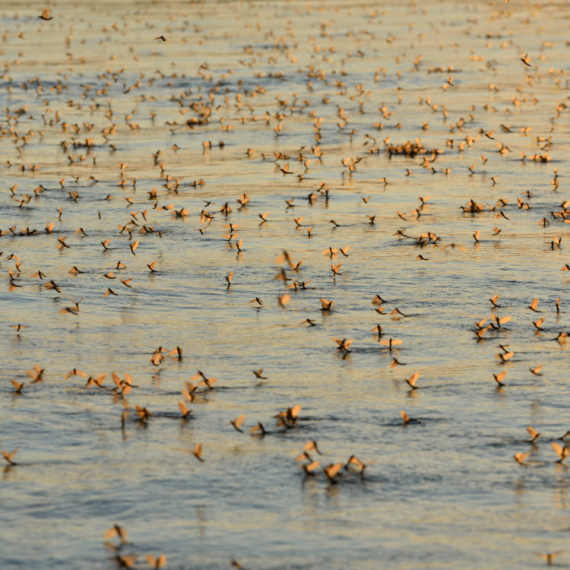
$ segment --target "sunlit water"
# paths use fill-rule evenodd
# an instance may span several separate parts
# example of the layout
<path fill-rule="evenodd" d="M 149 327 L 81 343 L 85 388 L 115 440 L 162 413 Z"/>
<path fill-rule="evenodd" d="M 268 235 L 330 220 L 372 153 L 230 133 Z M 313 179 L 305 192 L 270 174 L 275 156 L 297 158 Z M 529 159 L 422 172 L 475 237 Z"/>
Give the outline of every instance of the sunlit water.
<path fill-rule="evenodd" d="M 564 550 L 569 543 L 569 474 L 550 444 L 569 429 L 568 346 L 552 339 L 568 328 L 567 225 L 553 215 L 567 198 L 566 165 L 570 141 L 567 115 L 568 7 L 565 3 L 381 2 L 378 6 L 351 2 L 190 3 L 62 1 L 52 7 L 53 21 L 38 20 L 44 4 L 1 2 L 3 74 L 0 227 L 3 370 L 0 444 L 19 464 L 3 470 L 0 517 L 1 568 L 114 568 L 114 555 L 139 554 L 135 568 L 147 567 L 144 554 L 167 554 L 167 568 L 229 568 L 233 559 L 247 568 L 532 568 L 546 565 L 536 554 Z M 198 370 L 218 379 L 214 389 L 196 397 L 190 421 L 180 420 L 181 388 Z M 425 169 L 423 158 L 389 157 L 384 138 L 397 145 L 419 137 L 426 148 L 445 151 Z M 501 295 L 496 315 L 513 317 L 504 331 L 488 331 L 478 343 L 473 323 L 491 314 L 493 294 Z M 353 454 L 370 464 L 362 477 L 344 470 L 332 485 L 321 470 Z M 323 453 L 316 477 L 306 477 L 296 458 L 311 439 Z M 129 542 L 116 553 L 104 547 L 103 534 L 116 522 L 127 529 Z M 132 375 L 136 388 L 124 399 L 112 393 L 111 372 Z M 303 408 L 293 429 L 275 427 L 275 414 L 298 403 Z M 105 389 L 86 387 L 84 377 L 63 378 L 74 367 L 93 377 L 106 372 Z M 156 367 L 149 360 L 158 347 L 184 349 L 181 362 L 169 356 Z M 378 324 L 402 345 L 390 353 L 371 331 Z M 294 280 L 310 282 L 281 307 L 277 299 Z M 460 208 L 472 199 L 485 205 L 484 213 L 464 214 Z M 430 231 L 441 240 L 419 248 L 413 239 Z M 146 424 L 138 422 L 134 406 L 146 406 L 154 415 Z M 333 337 L 354 339 L 350 354 L 337 350 Z M 42 382 L 32 383 L 26 374 L 36 364 L 45 369 Z M 253 438 L 248 431 L 261 421 L 270 434 Z M 516 354 L 507 364 L 500 364 L 501 343 Z M 521 153 L 551 157 L 550 162 L 521 161 Z M 71 301 L 81 300 L 79 314 L 60 313 Z M 505 387 L 499 391 L 492 376 L 506 370 Z M 277 259 L 286 249 L 299 273 Z M 422 422 L 402 426 L 401 409 Z M 383 316 L 371 302 L 377 293 L 385 299 Z M 242 435 L 229 422 L 246 413 Z M 331 313 L 321 312 L 320 298 L 335 301 Z M 528 424 L 544 435 L 530 446 Z M 322 253 L 351 245 L 348 257 Z M 420 374 L 415 392 L 404 381 L 415 372 Z M 512 456 L 529 450 L 531 456 L 518 466 Z M 341 161 L 362 158 L 351 174 Z M 190 212 L 183 219 L 156 204 Z M 117 229 L 133 219 L 132 238 Z M 569 566 L 570 551 L 556 559 L 556 566 Z M 417 219 L 418 196 L 430 197 Z M 235 202 L 244 192 L 251 197 L 246 208 Z M 202 442 L 203 464 L 191 453 Z M 526 308 L 538 296 L 540 315 Z M 27 384 L 15 395 L 10 379 Z M 228 243 L 229 223 L 240 226 Z M 530 209 L 517 209 L 517 197 L 530 204 Z M 334 280 L 330 264 L 343 263 Z M 541 333 L 531 324 L 545 316 Z M 393 356 L 406 365 L 389 369 Z M 290 281 L 275 280 L 282 267 Z M 52 278 L 62 293 L 44 286 Z M 201 222 L 203 208 L 215 218 Z M 542 377 L 528 371 L 543 364 Z M 396 307 L 408 317 L 388 315 Z M 59 237 L 70 247 L 56 250 Z M 123 431 L 121 413 L 130 408 Z M 519 60 L 528 52 L 531 68 Z M 140 241 L 134 257 L 128 245 Z M 138 233 L 144 224 L 156 233 Z M 262 368 L 265 381 L 251 373 Z M 72 265 L 86 273 L 70 275 Z"/>

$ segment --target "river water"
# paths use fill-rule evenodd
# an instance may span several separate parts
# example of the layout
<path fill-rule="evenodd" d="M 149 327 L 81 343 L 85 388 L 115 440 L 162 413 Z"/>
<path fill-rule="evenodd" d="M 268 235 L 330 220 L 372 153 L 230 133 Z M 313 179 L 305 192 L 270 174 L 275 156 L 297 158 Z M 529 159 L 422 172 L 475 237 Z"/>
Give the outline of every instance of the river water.
<path fill-rule="evenodd" d="M 146 568 L 145 555 L 167 555 L 166 568 L 229 568 L 233 560 L 248 569 L 323 568 L 536 568 L 547 564 L 539 555 L 564 551 L 569 542 L 569 474 L 550 444 L 569 429 L 568 344 L 555 338 L 568 329 L 567 224 L 568 98 L 569 6 L 554 2 L 264 2 L 57 2 L 46 22 L 38 18 L 46 5 L 5 0 L 1 3 L 2 105 L 0 243 L 3 378 L 0 411 L 0 448 L 17 453 L 1 474 L 0 559 L 1 568 Z M 216 383 L 197 387 L 189 420 L 180 419 L 181 390 L 199 371 Z M 308 476 L 296 459 L 313 439 L 323 455 L 307 452 L 321 465 Z M 354 456 L 368 465 L 361 476 L 355 463 L 329 481 L 323 469 Z M 511 321 L 477 339 L 475 322 L 491 315 Z M 110 374 L 132 376 L 133 390 L 121 396 Z M 103 535 L 117 523 L 129 533 L 125 543 Z M 274 416 L 298 404 L 301 412 L 280 426 Z M 394 155 L 406 141 L 417 142 L 420 155 Z M 163 362 L 150 360 L 157 348 L 183 350 L 181 359 L 164 352 Z M 380 324 L 384 338 L 402 341 L 391 352 L 372 330 Z M 65 377 L 74 368 L 93 378 L 106 374 L 101 388 L 79 375 Z M 570 550 L 557 556 L 555 565 L 570 567 Z M 354 339 L 348 352 L 338 348 L 335 339 Z M 146 407 L 153 415 L 142 422 L 135 406 Z M 260 421 L 268 432 L 264 437 L 249 432 Z M 229 423 L 245 413 L 241 434 Z M 542 434 L 531 446 L 528 425 Z M 321 299 L 335 302 L 330 311 L 322 311 Z M 492 377 L 506 371 L 502 389 Z M 418 372 L 415 391 L 405 381 Z M 463 212 L 471 199 L 482 208 Z M 513 455 L 531 452 L 519 465 Z M 26 383 L 19 394 L 10 380 Z M 402 409 L 415 421 L 403 425 Z M 538 297 L 538 314 L 527 308 Z M 202 443 L 201 462 L 192 453 Z M 514 352 L 505 363 L 496 355 Z"/>

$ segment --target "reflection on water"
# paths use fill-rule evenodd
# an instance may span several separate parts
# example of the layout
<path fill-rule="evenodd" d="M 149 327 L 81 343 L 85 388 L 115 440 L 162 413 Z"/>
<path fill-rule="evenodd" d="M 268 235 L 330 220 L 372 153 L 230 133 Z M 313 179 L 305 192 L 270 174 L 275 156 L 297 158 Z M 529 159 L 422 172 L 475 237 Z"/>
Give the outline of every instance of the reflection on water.
<path fill-rule="evenodd" d="M 355 2 L 187 3 L 134 2 L 83 4 L 65 0 L 51 7 L 51 21 L 37 19 L 45 5 L 4 2 L 0 8 L 3 30 L 2 196 L 0 210 L 4 366 L 1 449 L 17 452 L 3 469 L 0 551 L 3 568 L 112 568 L 131 561 L 115 557 L 136 554 L 142 569 L 145 554 L 168 555 L 167 568 L 228 568 L 234 559 L 247 568 L 533 568 L 545 563 L 538 555 L 564 550 L 568 539 L 568 471 L 550 445 L 569 429 L 566 379 L 568 303 L 565 167 L 568 147 L 567 6 L 559 4 L 440 2 L 370 5 Z M 116 523 L 128 530 L 128 542 L 113 552 L 104 546 L 103 534 Z M 323 455 L 308 451 L 319 467 L 295 459 L 313 439 Z M 526 428 L 531 424 L 541 435 L 532 446 Z M 339 474 L 326 477 L 325 466 L 343 464 Z M 245 413 L 241 434 L 229 423 Z M 183 420 L 178 403 L 184 400 L 192 415 Z M 529 453 L 520 465 L 512 458 L 518 452 Z M 201 442 L 203 463 L 193 454 Z M 568 566 L 565 552 L 554 563 Z M 414 387 L 405 381 L 419 372 Z"/>

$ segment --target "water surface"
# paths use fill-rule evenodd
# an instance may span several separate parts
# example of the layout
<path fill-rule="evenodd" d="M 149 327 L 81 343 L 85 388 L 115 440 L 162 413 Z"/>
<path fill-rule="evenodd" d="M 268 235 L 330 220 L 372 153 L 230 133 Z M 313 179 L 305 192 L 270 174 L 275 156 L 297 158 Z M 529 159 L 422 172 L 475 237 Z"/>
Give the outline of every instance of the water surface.
<path fill-rule="evenodd" d="M 3 103 L 0 226 L 3 372 L 1 417 L 1 449 L 19 451 L 3 472 L 0 549 L 3 568 L 114 568 L 116 554 L 139 554 L 135 568 L 145 568 L 144 554 L 167 554 L 167 568 L 228 568 L 234 559 L 247 568 L 534 568 L 546 564 L 536 554 L 564 550 L 568 543 L 568 473 L 550 445 L 570 428 L 567 373 L 568 345 L 553 340 L 568 328 L 567 227 L 559 213 L 567 199 L 565 162 L 569 151 L 567 56 L 568 7 L 562 3 L 383 2 L 378 6 L 357 2 L 127 2 L 86 4 L 64 0 L 51 7 L 53 21 L 38 20 L 44 4 L 2 2 Z M 181 388 L 199 370 L 219 380 L 195 399 L 191 420 L 180 420 Z M 345 471 L 331 484 L 321 469 L 354 455 L 369 464 L 363 477 Z M 312 439 L 323 453 L 316 477 L 307 477 L 295 459 Z M 474 323 L 493 313 L 512 322 L 477 342 Z M 115 523 L 127 528 L 129 542 L 114 553 L 104 546 L 103 534 Z M 419 139 L 429 153 L 412 157 L 389 155 L 386 148 Z M 136 386 L 125 399 L 112 392 L 111 373 L 131 375 Z M 303 407 L 292 429 L 276 428 L 274 415 L 297 404 Z M 105 389 L 85 386 L 85 377 L 64 378 L 74 367 L 93 377 L 106 373 Z M 168 356 L 156 367 L 149 361 L 156 348 L 183 348 L 182 361 Z M 378 324 L 402 345 L 391 353 L 371 331 Z M 134 406 L 146 406 L 154 414 L 146 424 L 137 419 Z M 333 337 L 354 340 L 347 355 L 337 349 Z M 301 268 L 297 273 L 278 258 L 284 249 Z M 532 447 L 525 428 L 531 424 L 543 435 Z M 261 421 L 270 434 L 253 438 L 248 431 Z M 36 364 L 46 370 L 35 384 L 26 373 Z M 481 213 L 462 212 L 470 199 L 485 206 Z M 500 362 L 501 343 L 515 354 L 506 365 Z M 440 238 L 420 247 L 415 239 L 430 232 Z M 492 375 L 507 370 L 504 388 L 498 390 Z M 410 391 L 405 380 L 418 371 L 418 390 Z M 246 413 L 242 434 L 229 422 Z M 375 311 L 374 296 L 385 298 L 384 315 Z M 401 409 L 420 422 L 402 426 Z M 532 454 L 519 466 L 512 456 L 528 450 Z M 322 312 L 320 298 L 334 301 L 332 312 Z M 322 253 L 351 245 L 348 256 Z M 556 566 L 569 566 L 570 551 L 556 559 Z M 78 314 L 59 312 L 81 300 Z M 203 464 L 191 453 L 202 442 Z M 15 395 L 10 379 L 27 384 Z M 306 289 L 284 289 L 295 281 L 306 283 Z M 540 315 L 527 309 L 536 296 Z M 245 193 L 251 198 L 244 208 L 236 201 Z M 498 293 L 500 308 L 494 309 L 489 299 Z M 290 281 L 275 280 L 282 267 Z M 545 316 L 541 332 L 531 323 Z M 394 356 L 406 366 L 388 367 Z M 528 371 L 543 364 L 542 377 Z M 62 292 L 45 287 L 53 279 Z M 531 207 L 517 208 L 517 197 Z"/>

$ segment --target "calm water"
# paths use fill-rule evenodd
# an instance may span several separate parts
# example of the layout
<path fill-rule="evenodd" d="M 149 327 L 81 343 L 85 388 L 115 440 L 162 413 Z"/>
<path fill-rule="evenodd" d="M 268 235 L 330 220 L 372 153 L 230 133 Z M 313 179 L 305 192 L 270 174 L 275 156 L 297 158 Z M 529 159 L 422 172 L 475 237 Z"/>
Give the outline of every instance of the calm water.
<path fill-rule="evenodd" d="M 2 107 L 0 228 L 3 373 L 0 415 L 1 450 L 19 450 L 1 476 L 0 561 L 2 568 L 116 568 L 115 555 L 139 554 L 134 568 L 146 568 L 145 554 L 167 554 L 167 568 L 229 568 L 233 559 L 248 569 L 323 568 L 536 568 L 547 564 L 537 554 L 566 550 L 570 536 L 570 476 L 550 445 L 570 428 L 567 364 L 570 345 L 552 340 L 568 328 L 567 225 L 553 215 L 570 196 L 567 189 L 569 8 L 565 3 L 361 2 L 115 2 L 82 3 L 63 0 L 51 7 L 51 21 L 37 19 L 45 4 L 2 1 Z M 200 387 L 188 422 L 180 419 L 181 388 L 199 370 L 217 379 L 214 391 Z M 330 484 L 321 468 L 354 455 L 369 464 L 364 477 L 344 471 Z M 478 343 L 474 323 L 493 313 L 489 298 L 500 294 L 497 317 L 512 316 L 503 331 L 488 331 Z M 312 439 L 323 453 L 316 477 L 306 477 L 296 458 Z M 384 148 L 420 138 L 428 155 L 391 157 Z M 127 529 L 129 542 L 115 553 L 104 546 L 104 533 L 116 523 Z M 112 392 L 111 373 L 131 375 L 136 386 L 125 399 Z M 303 406 L 293 429 L 276 428 L 274 415 L 297 404 Z M 184 358 L 150 364 L 153 351 L 181 347 Z M 391 353 L 371 331 L 378 324 L 402 345 Z M 64 378 L 74 367 L 93 377 L 107 373 L 103 390 L 76 376 Z M 278 299 L 293 281 L 308 282 L 281 307 Z M 337 350 L 333 337 L 354 339 L 350 354 Z M 135 406 L 145 406 L 154 414 L 146 424 L 137 420 Z M 284 249 L 301 267 L 297 273 L 278 258 Z M 429 231 L 441 238 L 420 248 L 415 239 Z M 38 383 L 25 375 L 35 364 L 46 370 Z M 485 206 L 480 214 L 461 211 L 471 199 Z M 261 421 L 270 434 L 253 438 L 248 431 Z M 570 567 L 570 549 L 555 559 L 556 567 Z M 543 434 L 533 446 L 525 428 L 530 424 Z M 506 364 L 500 362 L 501 343 L 515 354 Z M 417 371 L 419 389 L 411 392 L 405 380 Z M 321 312 L 320 298 L 335 301 L 332 312 Z M 498 390 L 492 375 L 505 371 L 504 388 Z M 377 294 L 385 300 L 382 316 L 371 302 Z M 241 434 L 229 422 L 246 413 Z M 401 409 L 420 422 L 402 426 Z M 350 245 L 348 257 L 323 253 Z M 529 450 L 532 454 L 519 466 L 512 456 Z M 203 443 L 202 463 L 192 454 L 197 443 Z M 430 196 L 417 218 L 418 196 Z M 59 312 L 80 299 L 79 312 Z M 427 167 L 432 148 L 444 151 Z M 251 197 L 245 208 L 235 201 L 245 193 Z M 17 395 L 10 380 L 27 383 Z M 539 315 L 526 308 L 537 296 Z M 530 160 L 536 154 L 550 157 L 548 163 Z M 281 267 L 291 281 L 275 280 Z M 334 279 L 330 263 L 343 265 Z M 531 323 L 545 316 L 540 332 Z M 543 364 L 542 377 L 528 371 Z M 389 367 L 393 356 L 406 366 Z M 45 287 L 52 279 L 62 292 Z M 518 209 L 517 197 L 531 206 Z"/>

